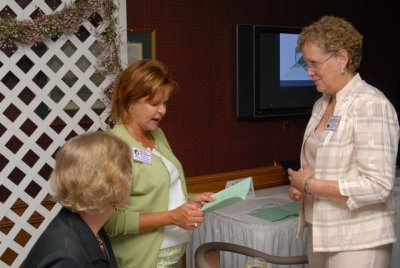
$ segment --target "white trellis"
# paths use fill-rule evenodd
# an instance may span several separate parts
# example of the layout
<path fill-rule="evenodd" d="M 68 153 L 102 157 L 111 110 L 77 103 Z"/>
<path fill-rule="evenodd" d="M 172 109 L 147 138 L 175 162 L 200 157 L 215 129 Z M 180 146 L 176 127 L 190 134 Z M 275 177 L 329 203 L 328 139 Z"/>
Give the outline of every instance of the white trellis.
<path fill-rule="evenodd" d="M 107 128 L 105 121 L 108 111 L 103 90 L 111 80 L 95 73 L 95 66 L 98 54 L 95 32 L 101 30 L 102 25 L 86 19 L 77 34 L 46 40 L 37 46 L 21 46 L 15 51 L 0 51 L 0 222 L 2 229 L 0 233 L 0 267 L 20 267 L 30 249 L 41 233 L 58 211 L 60 207 L 46 201 L 49 192 L 48 177 L 54 164 L 54 153 L 68 138 L 84 132 Z M 19 19 L 30 19 L 32 14 L 39 9 L 46 15 L 61 9 L 73 0 L 0 0 L 0 15 L 11 12 Z M 114 0 L 118 3 L 119 29 L 126 29 L 125 21 L 126 15 L 125 1 Z"/>

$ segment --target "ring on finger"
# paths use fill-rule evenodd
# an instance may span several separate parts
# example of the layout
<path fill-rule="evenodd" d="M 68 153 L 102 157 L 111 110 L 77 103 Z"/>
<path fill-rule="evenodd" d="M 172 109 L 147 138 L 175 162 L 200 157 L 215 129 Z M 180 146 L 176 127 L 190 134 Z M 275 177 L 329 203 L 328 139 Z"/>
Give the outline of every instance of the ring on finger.
<path fill-rule="evenodd" d="M 194 228 L 197 228 L 198 226 L 198 225 L 195 221 L 194 223 Z"/>

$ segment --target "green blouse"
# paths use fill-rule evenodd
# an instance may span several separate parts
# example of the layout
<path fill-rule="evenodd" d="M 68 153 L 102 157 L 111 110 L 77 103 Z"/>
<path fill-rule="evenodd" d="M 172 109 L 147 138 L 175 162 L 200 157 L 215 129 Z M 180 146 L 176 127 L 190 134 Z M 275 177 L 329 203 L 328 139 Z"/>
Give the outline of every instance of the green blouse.
<path fill-rule="evenodd" d="M 127 268 L 155 267 L 163 235 L 163 228 L 160 228 L 145 232 L 139 234 L 139 216 L 141 212 L 155 212 L 166 211 L 168 208 L 168 197 L 170 180 L 168 171 L 162 162 L 158 157 L 152 157 L 152 164 L 149 164 L 133 161 L 133 179 L 129 202 L 127 206 L 118 210 L 109 220 L 105 226 L 106 231 L 110 238 L 114 253 L 120 267 Z M 151 132 L 155 140 L 157 150 L 166 158 L 176 166 L 179 172 L 183 190 L 187 198 L 187 193 L 185 179 L 182 165 L 174 155 L 162 130 L 158 128 Z M 131 137 L 125 127 L 122 123 L 118 123 L 111 131 L 124 140 L 131 148 L 144 148 L 140 143 Z"/>

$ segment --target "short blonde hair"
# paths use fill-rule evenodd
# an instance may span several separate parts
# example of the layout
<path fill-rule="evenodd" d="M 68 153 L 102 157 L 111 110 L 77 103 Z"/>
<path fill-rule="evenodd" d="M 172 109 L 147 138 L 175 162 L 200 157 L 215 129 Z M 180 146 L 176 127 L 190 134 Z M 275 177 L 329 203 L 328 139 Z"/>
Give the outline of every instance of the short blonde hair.
<path fill-rule="evenodd" d="M 113 92 L 111 100 L 111 108 L 110 119 L 111 123 L 116 123 L 119 119 L 124 123 L 130 122 L 130 113 L 129 111 L 131 102 L 136 101 L 144 97 L 147 97 L 147 101 L 152 104 L 157 104 L 163 97 L 169 97 L 172 92 L 178 88 L 177 83 L 169 78 L 169 74 L 168 69 L 165 64 L 157 60 L 152 60 L 144 59 L 136 62 L 130 65 L 118 76 L 116 86 Z"/>
<path fill-rule="evenodd" d="M 323 49 L 326 52 L 335 53 L 344 48 L 349 54 L 349 61 L 346 68 L 354 72 L 359 68 L 362 57 L 363 36 L 359 33 L 351 23 L 342 18 L 331 16 L 325 16 L 306 27 L 301 32 L 298 41 L 298 49 L 302 50 L 305 45 L 311 43 L 316 45 Z"/>
<path fill-rule="evenodd" d="M 53 170 L 50 177 L 50 182 L 54 193 L 53 197 L 54 201 L 58 202 L 63 206 L 75 212 L 85 211 L 89 213 L 100 212 L 108 205 L 117 204 L 121 202 L 123 198 L 124 187 L 126 187 L 126 181 L 129 182 L 132 175 L 132 164 L 131 151 L 128 145 L 118 137 L 110 133 L 101 131 L 84 134 L 73 138 L 66 142 L 64 146 L 57 152 L 55 168 Z"/>

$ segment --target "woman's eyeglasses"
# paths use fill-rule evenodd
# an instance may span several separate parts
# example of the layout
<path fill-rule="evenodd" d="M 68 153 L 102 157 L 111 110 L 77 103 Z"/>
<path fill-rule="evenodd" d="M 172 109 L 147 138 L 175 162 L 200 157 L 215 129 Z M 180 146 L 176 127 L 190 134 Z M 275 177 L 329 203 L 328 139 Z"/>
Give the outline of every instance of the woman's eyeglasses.
<path fill-rule="evenodd" d="M 309 71 L 316 72 L 318 67 L 322 64 L 327 61 L 334 56 L 336 55 L 334 54 L 333 54 L 329 56 L 320 62 L 306 63 L 302 65 L 302 67 L 306 72 Z"/>

